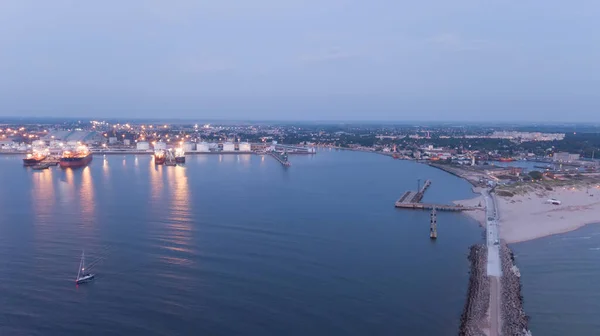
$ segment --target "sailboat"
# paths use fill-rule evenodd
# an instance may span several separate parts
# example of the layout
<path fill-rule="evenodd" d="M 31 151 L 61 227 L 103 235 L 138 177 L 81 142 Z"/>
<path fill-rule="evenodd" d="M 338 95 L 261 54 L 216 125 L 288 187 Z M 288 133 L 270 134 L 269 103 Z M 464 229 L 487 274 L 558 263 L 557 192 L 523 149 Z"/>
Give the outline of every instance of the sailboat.
<path fill-rule="evenodd" d="M 82 251 L 82 254 L 80 263 L 78 273 L 76 280 L 76 284 L 79 284 L 84 283 L 90 281 L 94 279 L 95 275 L 85 271 L 85 260 L 84 251 Z"/>

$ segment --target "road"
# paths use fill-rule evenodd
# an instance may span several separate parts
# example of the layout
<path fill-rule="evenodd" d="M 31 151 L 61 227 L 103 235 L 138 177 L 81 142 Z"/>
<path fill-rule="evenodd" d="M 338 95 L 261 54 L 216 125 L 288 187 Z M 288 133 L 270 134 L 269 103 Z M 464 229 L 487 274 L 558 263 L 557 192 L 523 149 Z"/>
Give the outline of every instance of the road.
<path fill-rule="evenodd" d="M 486 190 L 482 192 L 486 206 L 486 242 L 488 254 L 487 263 L 487 274 L 490 278 L 490 336 L 496 336 L 501 335 L 501 317 L 500 302 L 501 298 L 500 283 L 500 277 L 502 276 L 499 239 L 499 229 L 497 204 L 493 196 Z"/>

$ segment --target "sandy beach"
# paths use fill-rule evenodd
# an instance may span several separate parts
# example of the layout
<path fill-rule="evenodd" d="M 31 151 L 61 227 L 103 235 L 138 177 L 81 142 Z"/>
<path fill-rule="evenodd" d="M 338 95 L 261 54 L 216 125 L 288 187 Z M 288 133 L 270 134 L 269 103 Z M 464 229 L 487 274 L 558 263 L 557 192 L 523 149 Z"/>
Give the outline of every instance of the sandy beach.
<path fill-rule="evenodd" d="M 600 189 L 595 186 L 590 188 L 562 187 L 555 188 L 551 191 L 547 190 L 538 190 L 512 196 L 497 196 L 500 219 L 500 236 L 508 243 L 517 243 L 551 235 L 563 233 L 577 229 L 587 224 L 600 223 Z M 554 205 L 547 202 L 550 198 L 561 201 L 561 205 Z"/>
<path fill-rule="evenodd" d="M 552 190 L 532 187 L 527 190 L 519 190 L 512 196 L 500 196 L 507 194 L 500 191 L 496 196 L 500 218 L 500 237 L 507 243 L 513 243 L 522 242 L 547 236 L 571 231 L 588 224 L 600 223 L 600 188 L 596 185 L 588 188 L 565 186 L 557 187 Z M 485 228 L 485 210 L 473 210 L 463 212 L 476 220 Z M 471 199 L 454 201 L 455 204 L 476 207 L 483 203 L 483 197 L 478 196 Z M 548 203 L 549 198 L 561 201 L 560 206 Z"/>

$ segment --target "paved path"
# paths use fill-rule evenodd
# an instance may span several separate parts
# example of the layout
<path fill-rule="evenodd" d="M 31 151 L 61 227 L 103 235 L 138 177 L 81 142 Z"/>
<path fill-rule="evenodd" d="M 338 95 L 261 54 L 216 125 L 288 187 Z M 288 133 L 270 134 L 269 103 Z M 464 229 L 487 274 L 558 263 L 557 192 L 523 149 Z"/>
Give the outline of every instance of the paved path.
<path fill-rule="evenodd" d="M 501 335 L 500 300 L 501 300 L 500 291 L 500 278 L 502 274 L 500 254 L 498 214 L 497 205 L 494 197 L 490 195 L 488 190 L 484 190 L 482 194 L 484 198 L 486 206 L 486 242 L 488 254 L 487 263 L 487 274 L 490 278 L 490 336 L 496 336 Z"/>

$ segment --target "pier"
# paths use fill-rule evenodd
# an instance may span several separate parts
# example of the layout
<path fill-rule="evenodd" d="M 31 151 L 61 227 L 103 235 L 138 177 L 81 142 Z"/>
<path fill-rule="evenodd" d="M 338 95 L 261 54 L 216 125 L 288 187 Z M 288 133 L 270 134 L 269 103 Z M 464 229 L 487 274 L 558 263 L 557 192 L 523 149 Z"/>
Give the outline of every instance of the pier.
<path fill-rule="evenodd" d="M 454 211 L 473 210 L 474 208 L 462 206 L 463 205 L 452 205 L 429 203 L 420 203 L 426 191 L 431 184 L 431 180 L 426 180 L 422 187 L 420 185 L 418 191 L 407 191 L 395 202 L 395 207 L 400 208 L 409 209 L 432 210 L 434 209 L 440 211 Z"/>
<path fill-rule="evenodd" d="M 268 154 L 273 157 L 285 167 L 290 167 L 291 165 L 292 164 L 288 161 L 288 157 L 286 152 L 278 153 L 280 152 L 269 152 Z"/>

